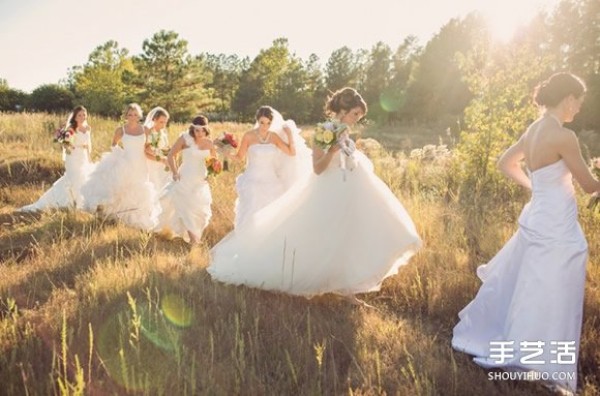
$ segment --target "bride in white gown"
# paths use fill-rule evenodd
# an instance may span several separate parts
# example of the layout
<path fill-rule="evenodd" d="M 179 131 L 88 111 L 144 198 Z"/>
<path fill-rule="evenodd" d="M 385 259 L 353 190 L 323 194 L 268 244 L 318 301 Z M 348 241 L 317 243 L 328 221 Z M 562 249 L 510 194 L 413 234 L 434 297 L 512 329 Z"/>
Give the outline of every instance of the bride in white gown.
<path fill-rule="evenodd" d="M 570 122 L 579 111 L 585 91 L 583 83 L 572 74 L 558 73 L 537 88 L 535 101 L 546 109 L 543 116 L 531 124 L 520 140 L 506 151 L 500 159 L 499 167 L 508 176 L 524 187 L 532 190 L 532 199 L 524 208 L 519 218 L 519 229 L 507 243 L 489 263 L 478 268 L 477 274 L 483 282 L 476 298 L 459 313 L 460 321 L 454 329 L 452 348 L 474 355 L 474 362 L 486 368 L 497 368 L 530 374 L 530 378 L 539 380 L 542 372 L 552 384 L 569 392 L 575 392 L 577 385 L 577 359 L 579 350 L 587 256 L 587 244 L 577 219 L 577 207 L 572 175 L 587 193 L 600 192 L 600 184 L 590 173 L 581 155 L 577 138 L 573 132 L 563 127 L 563 122 Z M 501 360 L 495 350 L 504 342 L 508 352 Z M 527 174 L 521 169 L 520 160 L 526 161 Z"/>
<path fill-rule="evenodd" d="M 93 211 L 100 209 L 104 214 L 116 217 L 121 221 L 134 227 L 149 231 L 154 229 L 160 209 L 155 188 L 149 180 L 148 168 L 145 155 L 146 133 L 140 122 L 142 115 L 142 111 L 139 105 L 134 103 L 127 106 L 125 111 L 126 125 L 116 128 L 112 143 L 112 151 L 104 154 L 82 189 L 86 210 Z M 123 144 L 123 149 L 118 145 L 119 141 Z"/>
<path fill-rule="evenodd" d="M 304 184 L 293 187 L 279 199 L 256 214 L 254 220 L 231 232 L 211 250 L 211 261 L 208 271 L 214 279 L 231 284 L 243 284 L 253 287 L 309 297 L 325 293 L 335 293 L 348 296 L 355 301 L 354 294 L 379 290 L 383 280 L 396 272 L 418 249 L 421 243 L 411 218 L 391 191 L 374 173 L 371 162 L 358 151 L 342 153 L 339 143 L 325 151 L 317 147 L 313 148 L 314 173 Z M 346 88 L 335 93 L 328 101 L 327 108 L 338 122 L 353 125 L 367 112 L 366 103 L 354 89 Z"/>
<path fill-rule="evenodd" d="M 217 157 L 212 140 L 208 139 L 209 131 L 208 126 L 200 125 L 201 117 L 196 117 L 188 131 L 182 133 L 173 146 L 168 155 L 168 163 L 173 175 L 173 180 L 166 187 L 160 199 L 162 211 L 159 217 L 159 223 L 156 231 L 169 233 L 182 238 L 187 242 L 199 243 L 203 231 L 208 224 L 211 217 L 211 191 L 206 179 L 207 175 L 206 162 L 207 157 Z M 180 151 L 182 155 L 182 163 L 178 169 L 175 158 Z"/>
<path fill-rule="evenodd" d="M 168 171 L 166 155 L 169 149 L 169 145 L 168 136 L 165 128 L 170 116 L 168 112 L 163 107 L 156 107 L 148 113 L 143 127 L 147 128 L 146 132 L 147 136 L 146 149 L 146 153 L 149 176 L 149 180 L 153 183 L 155 189 L 159 195 L 162 190 L 171 180 L 171 176 Z"/>
<path fill-rule="evenodd" d="M 295 140 L 288 128 L 284 128 L 283 117 L 270 106 L 263 106 L 257 110 L 256 117 L 257 123 L 254 128 L 243 135 L 238 152 L 229 158 L 242 161 L 247 157 L 246 170 L 236 179 L 236 188 L 238 195 L 235 206 L 235 228 L 239 227 L 250 220 L 256 212 L 275 200 L 286 190 L 286 186 L 281 180 L 278 171 L 282 163 L 280 152 L 290 157 L 295 155 Z M 287 144 L 277 133 L 282 129 L 287 136 Z"/>
<path fill-rule="evenodd" d="M 71 148 L 67 150 L 63 147 L 63 157 L 65 164 L 65 174 L 60 178 L 35 202 L 19 209 L 22 211 L 37 211 L 52 208 L 70 207 L 73 208 L 82 208 L 83 204 L 83 198 L 81 194 L 81 188 L 93 170 L 93 166 L 90 161 L 91 145 L 91 129 L 87 122 L 87 110 L 82 106 L 76 106 L 69 116 L 66 126 L 74 135 L 74 140 Z"/>

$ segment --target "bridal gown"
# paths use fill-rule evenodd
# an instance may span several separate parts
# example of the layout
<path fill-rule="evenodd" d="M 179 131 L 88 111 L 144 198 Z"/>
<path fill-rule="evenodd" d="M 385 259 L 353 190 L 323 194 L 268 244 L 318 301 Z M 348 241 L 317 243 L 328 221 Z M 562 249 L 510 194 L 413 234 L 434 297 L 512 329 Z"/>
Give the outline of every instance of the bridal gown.
<path fill-rule="evenodd" d="M 147 162 L 144 152 L 146 138 L 145 134 L 135 135 L 128 134 L 123 130 L 122 143 L 124 147 L 114 146 L 111 152 L 105 153 L 86 183 L 82 189 L 86 209 L 90 211 L 96 211 L 100 206 L 104 214 L 113 216 L 128 225 L 148 231 L 153 230 L 157 223 L 157 219 L 160 212 L 156 191 L 149 179 Z"/>
<path fill-rule="evenodd" d="M 156 231 L 169 231 L 189 242 L 188 230 L 199 238 L 211 219 L 211 204 L 212 200 L 210 188 L 206 180 L 207 172 L 205 161 L 210 155 L 210 150 L 201 150 L 187 132 L 182 134 L 188 147 L 182 150 L 182 162 L 179 169 L 180 179 L 176 181 L 172 181 L 166 186 L 160 199 L 162 211 L 159 217 L 159 223 Z"/>
<path fill-rule="evenodd" d="M 509 371 L 548 373 L 551 382 L 570 391 L 576 391 L 577 364 L 581 329 L 587 254 L 587 243 L 577 219 L 578 214 L 571 174 L 564 161 L 559 161 L 529 173 L 532 184 L 532 199 L 524 208 L 519 218 L 519 228 L 515 234 L 489 263 L 478 268 L 477 274 L 482 284 L 475 298 L 459 314 L 460 322 L 455 326 L 452 345 L 455 349 L 473 355 L 475 363 L 486 368 L 500 368 Z M 512 342 L 510 356 L 502 363 L 497 351 L 491 350 L 490 346 L 496 349 L 502 341 Z M 541 355 L 534 358 L 535 364 L 529 363 L 528 356 L 532 353 L 527 343 L 540 342 Z"/>
<path fill-rule="evenodd" d="M 245 171 L 236 179 L 236 188 L 238 195 L 235 207 L 235 227 L 239 227 L 249 220 L 257 211 L 263 208 L 275 200 L 284 192 L 285 188 L 277 172 L 278 167 L 280 163 L 280 151 L 274 144 L 266 143 L 252 144 L 248 149 L 247 154 L 247 163 Z"/>
<path fill-rule="evenodd" d="M 77 208 L 82 208 L 84 203 L 81 192 L 81 188 L 88 178 L 93 169 L 93 164 L 91 164 L 86 146 L 91 148 L 91 132 L 89 131 L 84 133 L 80 132 L 75 132 L 74 139 L 73 148 L 69 154 L 64 153 L 63 156 L 65 163 L 65 173 L 34 203 L 25 206 L 20 209 L 22 211 L 37 211 L 52 208 L 70 207 Z"/>
<path fill-rule="evenodd" d="M 149 177 L 150 182 L 152 182 L 156 191 L 160 194 L 162 190 L 172 179 L 167 167 L 164 163 L 153 160 L 147 158 Z M 158 131 L 152 130 L 147 140 L 148 143 L 154 139 L 158 142 L 158 149 L 163 150 L 169 148 L 168 138 L 166 133 L 163 131 Z"/>
<path fill-rule="evenodd" d="M 229 284 L 244 285 L 309 297 L 325 293 L 333 293 L 345 295 L 379 290 L 383 280 L 397 272 L 420 247 L 421 242 L 411 218 L 393 193 L 375 174 L 371 162 L 358 150 L 353 157 L 342 160 L 340 152 L 336 153 L 327 169 L 320 175 L 312 175 L 304 182 L 293 187 L 281 197 L 260 211 L 242 226 L 231 232 L 211 250 L 211 261 L 208 271 L 214 279 Z"/>
<path fill-rule="evenodd" d="M 303 182 L 306 177 L 310 176 L 313 172 L 312 155 L 312 151 L 308 146 L 305 140 L 300 134 L 301 130 L 298 128 L 293 120 L 288 120 L 283 123 L 288 127 L 291 132 L 291 136 L 295 146 L 295 155 L 291 156 L 279 151 L 279 160 L 275 170 L 286 192 L 297 183 Z M 288 136 L 282 129 L 278 134 L 285 143 L 288 143 Z"/>

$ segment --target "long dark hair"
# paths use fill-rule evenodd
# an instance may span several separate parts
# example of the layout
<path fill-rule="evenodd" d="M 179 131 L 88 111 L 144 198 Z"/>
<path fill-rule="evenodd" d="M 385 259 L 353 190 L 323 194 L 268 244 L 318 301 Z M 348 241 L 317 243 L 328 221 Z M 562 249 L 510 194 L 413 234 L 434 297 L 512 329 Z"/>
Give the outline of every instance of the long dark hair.
<path fill-rule="evenodd" d="M 78 126 L 77 123 L 76 118 L 79 112 L 84 111 L 88 112 L 87 111 L 87 109 L 83 106 L 76 106 L 72 111 L 71 116 L 69 122 L 68 128 L 70 128 L 76 131 Z"/>

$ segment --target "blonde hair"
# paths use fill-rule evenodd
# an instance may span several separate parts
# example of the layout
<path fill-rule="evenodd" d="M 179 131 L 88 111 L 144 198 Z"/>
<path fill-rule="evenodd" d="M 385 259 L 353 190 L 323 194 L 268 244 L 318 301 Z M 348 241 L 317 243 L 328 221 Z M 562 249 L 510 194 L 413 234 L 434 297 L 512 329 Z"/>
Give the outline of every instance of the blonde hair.
<path fill-rule="evenodd" d="M 140 105 L 136 103 L 129 103 L 125 108 L 123 114 L 124 117 L 126 117 L 127 113 L 131 110 L 132 110 L 136 111 L 138 115 L 140 120 L 143 118 L 143 113 L 142 109 Z"/>

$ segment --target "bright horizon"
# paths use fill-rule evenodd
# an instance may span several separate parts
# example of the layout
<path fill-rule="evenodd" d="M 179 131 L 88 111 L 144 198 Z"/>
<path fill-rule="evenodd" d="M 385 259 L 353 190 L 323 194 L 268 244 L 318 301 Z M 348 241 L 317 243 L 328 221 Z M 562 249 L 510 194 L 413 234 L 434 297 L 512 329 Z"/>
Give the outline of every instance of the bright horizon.
<path fill-rule="evenodd" d="M 127 0 L 122 4 L 115 0 L 77 2 L 73 0 L 47 0 L 39 6 L 35 0 L 0 0 L 0 47 L 3 57 L 0 61 L 0 78 L 6 79 L 10 87 L 30 92 L 40 85 L 54 83 L 66 78 L 69 67 L 86 64 L 89 55 L 96 47 L 112 39 L 134 55 L 141 53 L 143 41 L 162 29 L 176 31 L 182 39 L 188 40 L 188 52 L 194 56 L 203 52 L 233 54 L 254 58 L 261 50 L 269 47 L 274 39 L 284 37 L 288 39 L 290 51 L 306 60 L 311 53 L 318 54 L 322 67 L 333 51 L 341 47 L 370 49 L 377 41 L 383 41 L 394 50 L 408 35 L 415 35 L 424 46 L 451 18 L 462 17 L 476 10 L 486 18 L 493 34 L 498 40 L 507 40 L 518 26 L 528 23 L 537 12 L 543 9 L 550 10 L 559 0 L 506 0 L 502 2 L 490 2 L 486 0 L 455 0 L 453 4 L 432 0 L 422 0 L 416 3 L 407 1 L 371 0 L 360 5 L 337 0 L 324 1 L 307 0 L 284 6 L 273 0 L 261 0 L 248 3 L 225 0 L 203 4 L 189 0 L 171 0 L 168 7 L 159 0 Z"/>

